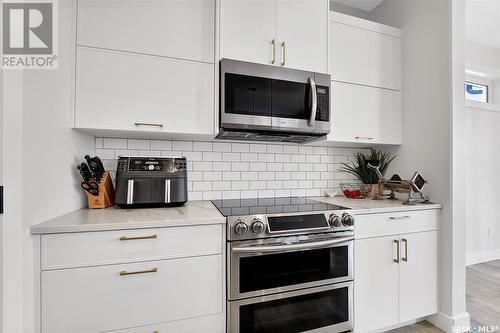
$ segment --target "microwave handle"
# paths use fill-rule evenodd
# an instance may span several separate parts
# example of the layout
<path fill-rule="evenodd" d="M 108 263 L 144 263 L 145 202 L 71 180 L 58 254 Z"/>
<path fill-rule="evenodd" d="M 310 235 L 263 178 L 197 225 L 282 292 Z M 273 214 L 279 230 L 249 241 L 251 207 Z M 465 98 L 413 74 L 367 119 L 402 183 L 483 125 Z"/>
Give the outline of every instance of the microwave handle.
<path fill-rule="evenodd" d="M 354 237 L 345 237 L 341 238 L 338 238 L 327 240 L 312 242 L 308 242 L 292 244 L 260 246 L 234 247 L 232 250 L 233 253 L 266 253 L 281 252 L 302 250 L 306 250 L 323 248 L 327 248 L 337 244 L 345 243 L 354 240 Z"/>
<path fill-rule="evenodd" d="M 308 124 L 310 126 L 314 126 L 317 110 L 317 95 L 316 86 L 315 82 L 313 78 L 309 78 L 309 82 L 311 90 L 311 113 L 310 118 Z"/>

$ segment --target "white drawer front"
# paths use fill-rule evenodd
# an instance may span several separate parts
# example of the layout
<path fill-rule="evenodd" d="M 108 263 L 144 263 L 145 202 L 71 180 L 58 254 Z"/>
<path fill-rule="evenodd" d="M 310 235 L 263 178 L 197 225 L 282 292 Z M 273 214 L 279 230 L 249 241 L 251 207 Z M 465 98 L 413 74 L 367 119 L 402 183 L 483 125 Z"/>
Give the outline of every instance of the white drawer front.
<path fill-rule="evenodd" d="M 49 271 L 42 272 L 42 333 L 59 333 L 76 332 L 89 333 L 116 330 L 221 313 L 223 309 L 223 255 L 217 255 L 131 264 Z M 148 270 L 149 273 L 121 275 L 120 272 L 139 272 Z"/>
<path fill-rule="evenodd" d="M 201 317 L 161 324 L 156 325 L 152 325 L 128 329 L 116 331 L 112 333 L 155 333 L 153 332 L 162 333 L 225 333 L 225 317 L 222 313 L 220 314 Z"/>
<path fill-rule="evenodd" d="M 412 211 L 378 214 L 356 215 L 355 218 L 355 235 L 357 239 L 376 237 L 426 231 L 437 230 L 437 224 L 438 210 L 423 210 L 421 211 Z"/>
<path fill-rule="evenodd" d="M 222 252 L 222 225 L 205 225 L 203 226 L 173 227 L 169 228 L 127 230 L 43 235 L 41 243 L 42 251 L 42 270 L 89 266 L 166 259 L 204 255 L 218 254 Z"/>

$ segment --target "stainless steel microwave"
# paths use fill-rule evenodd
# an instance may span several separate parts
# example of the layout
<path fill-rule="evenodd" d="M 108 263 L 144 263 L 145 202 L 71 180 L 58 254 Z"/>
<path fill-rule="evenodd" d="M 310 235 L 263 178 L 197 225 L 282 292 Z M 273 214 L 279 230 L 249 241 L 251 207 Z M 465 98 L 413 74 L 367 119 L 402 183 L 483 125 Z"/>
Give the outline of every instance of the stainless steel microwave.
<path fill-rule="evenodd" d="M 320 138 L 330 132 L 330 75 L 326 74 L 252 63 L 226 59 L 221 59 L 220 64 L 220 131 L 217 137 L 221 139 L 286 142 L 309 142 Z"/>

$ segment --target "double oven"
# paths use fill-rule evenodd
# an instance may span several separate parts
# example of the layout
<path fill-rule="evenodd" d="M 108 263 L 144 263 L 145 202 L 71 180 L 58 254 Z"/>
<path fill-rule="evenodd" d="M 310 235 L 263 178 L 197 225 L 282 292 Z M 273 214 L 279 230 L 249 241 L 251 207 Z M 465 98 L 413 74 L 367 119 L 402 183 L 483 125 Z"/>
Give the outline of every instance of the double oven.
<path fill-rule="evenodd" d="M 352 330 L 353 319 L 353 262 L 354 232 L 352 227 L 342 225 L 342 212 L 323 211 L 304 214 L 302 212 L 261 214 L 248 216 L 228 217 L 227 274 L 227 333 L 347 332 Z M 319 209 L 332 208 L 320 205 Z"/>

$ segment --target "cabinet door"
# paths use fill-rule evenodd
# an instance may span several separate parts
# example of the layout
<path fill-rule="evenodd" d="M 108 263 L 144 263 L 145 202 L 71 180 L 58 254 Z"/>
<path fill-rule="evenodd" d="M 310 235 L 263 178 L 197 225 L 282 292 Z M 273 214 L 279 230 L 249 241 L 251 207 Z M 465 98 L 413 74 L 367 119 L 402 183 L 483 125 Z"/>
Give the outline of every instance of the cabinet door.
<path fill-rule="evenodd" d="M 437 231 L 426 232 L 402 235 L 400 238 L 401 246 L 401 261 L 399 269 L 399 321 L 403 322 L 433 314 L 437 312 L 437 255 L 438 251 L 437 246 Z"/>
<path fill-rule="evenodd" d="M 149 54 L 214 63 L 214 29 L 215 5 L 214 0 L 190 0 L 186 1 L 172 0 L 78 0 L 78 28 L 77 43 L 80 45 Z"/>
<path fill-rule="evenodd" d="M 328 137 L 328 141 L 371 143 L 378 144 L 401 144 L 401 98 L 400 92 L 396 91 L 333 81 L 331 91 L 331 113 L 332 117 L 331 126 L 331 131 Z"/>
<path fill-rule="evenodd" d="M 332 80 L 366 85 L 391 89 L 400 90 L 401 72 L 401 39 L 396 37 L 364 29 L 351 25 L 335 22 L 330 22 L 330 56 Z"/>
<path fill-rule="evenodd" d="M 220 0 L 220 58 L 226 58 L 251 62 L 265 64 L 272 64 L 273 56 L 273 39 L 275 44 L 275 50 L 278 50 L 276 38 L 276 2 L 273 0 Z M 276 64 L 278 59 L 274 57 Z"/>
<path fill-rule="evenodd" d="M 42 333 L 58 333 L 68 332 L 81 333 L 109 331 L 217 314 L 223 312 L 223 268 L 221 255 L 197 257 L 126 264 L 46 271 L 41 273 L 42 302 Z M 174 332 L 186 331 L 182 329 Z"/>
<path fill-rule="evenodd" d="M 214 64 L 171 59 L 82 47 L 77 48 L 77 81 L 75 127 L 80 128 L 118 130 L 132 130 L 194 134 L 214 134 Z M 145 126 L 140 124 L 157 124 L 154 126 Z"/>
<path fill-rule="evenodd" d="M 355 268 L 354 291 L 354 309 L 355 331 L 359 333 L 371 331 L 397 324 L 398 320 L 398 264 L 393 261 L 397 255 L 397 247 L 394 241 L 398 237 L 383 237 L 355 241 Z"/>
<path fill-rule="evenodd" d="M 279 42 L 277 46 L 280 64 L 284 63 L 285 67 L 307 70 L 325 73 L 328 71 L 328 0 L 277 0 L 277 35 Z M 285 43 L 284 47 L 281 43 Z"/>

